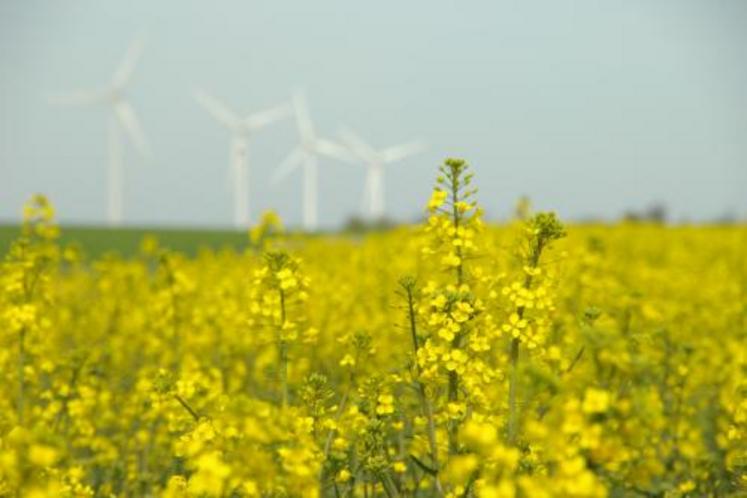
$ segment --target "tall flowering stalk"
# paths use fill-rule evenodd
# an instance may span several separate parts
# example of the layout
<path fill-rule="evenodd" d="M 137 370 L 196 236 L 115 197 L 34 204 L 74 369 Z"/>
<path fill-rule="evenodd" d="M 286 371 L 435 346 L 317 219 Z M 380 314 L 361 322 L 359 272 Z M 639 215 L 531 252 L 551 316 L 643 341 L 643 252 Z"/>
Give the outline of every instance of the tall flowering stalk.
<path fill-rule="evenodd" d="M 152 304 L 154 308 L 154 325 L 168 331 L 170 337 L 169 344 L 172 356 L 171 367 L 174 372 L 178 369 L 183 359 L 184 347 L 183 327 L 185 322 L 189 321 L 188 312 L 188 299 L 195 290 L 196 284 L 185 270 L 183 257 L 179 254 L 168 250 L 161 250 L 159 255 L 155 281 L 157 297 Z"/>
<path fill-rule="evenodd" d="M 300 317 L 291 316 L 291 311 L 294 305 L 298 305 L 305 301 L 307 297 L 306 288 L 308 283 L 306 279 L 300 275 L 298 261 L 283 251 L 274 251 L 265 253 L 265 265 L 256 273 L 256 278 L 261 287 L 269 292 L 262 292 L 260 309 L 261 313 L 269 318 L 275 333 L 275 340 L 277 348 L 277 380 L 280 400 L 283 407 L 287 406 L 289 393 L 288 380 L 288 358 L 290 344 L 298 338 L 299 322 Z"/>
<path fill-rule="evenodd" d="M 449 158 L 440 167 L 436 186 L 428 205 L 430 215 L 426 229 L 430 237 L 430 244 L 422 251 L 428 255 L 440 255 L 440 263 L 453 273 L 453 281 L 443 290 L 430 285 L 425 294 L 430 296 L 428 324 L 436 329 L 436 333 L 419 352 L 419 361 L 428 364 L 428 357 L 440 357 L 447 372 L 447 396 L 449 416 L 448 427 L 449 454 L 458 453 L 458 441 L 459 419 L 463 417 L 466 410 L 460 399 L 460 378 L 468 357 L 462 349 L 464 340 L 469 328 L 469 323 L 481 310 L 481 303 L 473 296 L 467 283 L 466 262 L 477 252 L 474 240 L 477 233 L 482 230 L 481 210 L 477 209 L 475 199 L 476 189 L 471 187 L 473 173 L 468 173 L 469 165 L 462 159 Z M 444 349 L 444 354 L 438 354 L 438 348 Z"/>
<path fill-rule="evenodd" d="M 17 333 L 18 340 L 17 359 L 17 392 L 16 411 L 18 424 L 23 426 L 26 416 L 26 365 L 29 354 L 28 343 L 31 335 L 39 331 L 41 320 L 40 307 L 51 300 L 48 291 L 49 272 L 59 257 L 59 252 L 56 240 L 60 232 L 54 221 L 54 210 L 47 198 L 41 195 L 36 195 L 24 206 L 22 232 L 21 237 L 13 243 L 3 265 L 3 288 L 7 292 L 11 306 L 5 311 L 5 320 L 11 330 Z"/>
<path fill-rule="evenodd" d="M 565 236 L 565 229 L 554 213 L 537 213 L 526 222 L 526 245 L 522 250 L 524 279 L 504 288 L 504 294 L 508 295 L 516 308 L 502 328 L 510 335 L 509 358 L 509 374 L 507 440 L 511 444 L 515 443 L 517 432 L 517 419 L 518 415 L 517 394 L 520 348 L 523 341 L 530 349 L 536 348 L 543 339 L 539 330 L 541 323 L 534 323 L 534 330 L 524 315 L 528 308 L 547 308 L 546 289 L 541 286 L 534 288 L 535 279 L 541 272 L 539 265 L 541 254 L 552 242 Z"/>
<path fill-rule="evenodd" d="M 430 463 L 431 467 L 427 469 L 434 477 L 434 484 L 437 491 L 442 495 L 443 489 L 438 475 L 439 465 L 438 447 L 433 403 L 429 395 L 425 384 L 422 379 L 422 368 L 416 359 L 414 363 L 416 378 L 417 391 L 422 412 L 426 420 L 426 427 L 430 456 Z M 405 300 L 406 304 L 407 327 L 411 337 L 414 357 L 417 359 L 420 348 L 420 341 L 417 328 L 416 303 L 417 281 L 412 277 L 408 276 L 400 279 L 401 295 Z M 423 466 L 422 462 L 418 463 Z"/>

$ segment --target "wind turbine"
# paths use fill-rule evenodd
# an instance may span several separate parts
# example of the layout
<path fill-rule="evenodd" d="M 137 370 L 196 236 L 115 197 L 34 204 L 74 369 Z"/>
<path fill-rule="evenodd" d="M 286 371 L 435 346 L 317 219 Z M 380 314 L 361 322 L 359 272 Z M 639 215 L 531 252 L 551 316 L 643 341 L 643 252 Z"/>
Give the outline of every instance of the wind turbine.
<path fill-rule="evenodd" d="M 98 90 L 84 90 L 62 95 L 53 96 L 49 99 L 54 103 L 69 106 L 86 106 L 102 104 L 108 106 L 110 111 L 108 137 L 109 160 L 108 171 L 108 221 L 110 225 L 119 225 L 123 217 L 123 149 L 121 133 L 126 134 L 134 147 L 143 157 L 150 157 L 150 152 L 146 138 L 133 107 L 127 100 L 125 91 L 129 86 L 136 66 L 143 53 L 146 41 L 140 36 L 133 40 L 107 86 Z"/>
<path fill-rule="evenodd" d="M 425 144 L 421 141 L 415 141 L 378 150 L 366 142 L 350 129 L 344 128 L 340 133 L 344 142 L 350 149 L 365 165 L 367 170 L 362 201 L 364 209 L 374 221 L 382 219 L 385 213 L 385 184 L 384 179 L 385 165 L 397 162 L 421 152 L 425 149 Z"/>
<path fill-rule="evenodd" d="M 301 165 L 303 169 L 303 225 L 305 230 L 312 231 L 318 227 L 318 159 L 320 155 L 331 157 L 344 161 L 354 160 L 345 148 L 335 142 L 317 136 L 309 114 L 307 102 L 303 92 L 298 91 L 293 94 L 292 100 L 300 139 L 300 144 L 293 149 L 277 168 L 272 178 L 273 183 L 280 181 L 289 175 Z"/>
<path fill-rule="evenodd" d="M 291 110 L 289 104 L 284 104 L 248 115 L 243 117 L 229 109 L 222 101 L 202 91 L 195 91 L 195 98 L 201 106 L 221 124 L 229 130 L 232 136 L 229 153 L 229 177 L 234 189 L 234 222 L 237 227 L 246 227 L 250 222 L 249 191 L 249 170 L 248 153 L 250 137 L 257 131 L 289 115 Z"/>

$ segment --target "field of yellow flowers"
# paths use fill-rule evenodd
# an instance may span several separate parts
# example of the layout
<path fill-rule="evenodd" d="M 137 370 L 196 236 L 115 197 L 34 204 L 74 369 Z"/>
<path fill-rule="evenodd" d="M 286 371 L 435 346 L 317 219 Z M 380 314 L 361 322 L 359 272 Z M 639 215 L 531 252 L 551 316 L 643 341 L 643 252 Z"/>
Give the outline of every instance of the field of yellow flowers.
<path fill-rule="evenodd" d="M 468 164 L 451 158 L 442 164 L 423 226 L 408 226 L 356 238 L 284 236 L 276 218 L 268 214 L 250 233 L 252 244 L 246 251 L 204 251 L 190 258 L 146 240 L 138 257 L 85 259 L 72 247 L 60 247 L 52 209 L 44 197 L 35 197 L 26 208 L 24 229 L 0 266 L 0 497 L 481 497 L 485 498 L 747 496 L 747 227 L 670 227 L 648 224 L 564 226 L 553 213 L 520 213 L 515 222 L 500 227 L 483 224 Z"/>

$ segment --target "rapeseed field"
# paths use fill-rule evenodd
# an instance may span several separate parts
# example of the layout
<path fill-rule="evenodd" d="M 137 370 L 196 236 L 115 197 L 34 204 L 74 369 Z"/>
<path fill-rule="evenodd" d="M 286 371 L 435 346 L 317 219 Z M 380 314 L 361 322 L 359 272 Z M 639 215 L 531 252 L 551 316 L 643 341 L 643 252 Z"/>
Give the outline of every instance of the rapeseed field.
<path fill-rule="evenodd" d="M 23 229 L 0 266 L 0 497 L 481 497 L 486 498 L 747 496 L 747 228 L 743 225 L 670 227 L 656 224 L 566 225 L 553 213 L 531 213 L 524 205 L 512 223 L 496 226 L 483 222 L 476 185 L 466 162 L 448 158 L 440 168 L 430 200 L 424 200 L 427 222 L 353 238 L 284 236 L 280 220 L 269 212 L 249 233 L 247 250 L 204 251 L 189 257 L 146 238 L 137 256 L 85 258 L 75 246 L 61 244 L 52 206 L 43 196 L 34 197 L 25 208 Z"/>

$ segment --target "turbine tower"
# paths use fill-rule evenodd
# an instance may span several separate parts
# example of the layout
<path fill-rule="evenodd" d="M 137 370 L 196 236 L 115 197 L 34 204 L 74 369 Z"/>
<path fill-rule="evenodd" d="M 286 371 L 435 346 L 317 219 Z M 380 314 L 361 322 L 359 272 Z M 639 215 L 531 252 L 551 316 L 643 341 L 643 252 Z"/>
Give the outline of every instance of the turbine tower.
<path fill-rule="evenodd" d="M 221 124 L 229 130 L 232 135 L 229 152 L 229 174 L 230 182 L 233 186 L 234 206 L 234 223 L 237 228 L 245 227 L 249 225 L 251 218 L 249 199 L 249 142 L 255 132 L 291 114 L 291 108 L 287 103 L 242 117 L 237 113 L 231 110 L 220 100 L 202 91 L 195 91 L 195 98 L 201 106 Z"/>
<path fill-rule="evenodd" d="M 145 45 L 143 36 L 139 36 L 131 43 L 108 85 L 101 90 L 84 90 L 62 95 L 53 96 L 49 99 L 54 103 L 69 106 L 86 106 L 103 104 L 107 106 L 110 112 L 108 132 L 108 153 L 109 157 L 108 174 L 108 197 L 107 218 L 110 225 L 120 225 L 123 218 L 123 156 L 122 131 L 126 135 L 137 151 L 144 157 L 150 157 L 150 152 L 146 138 L 133 107 L 127 100 L 125 90 L 129 87 L 136 66 L 142 55 Z"/>
<path fill-rule="evenodd" d="M 317 136 L 308 109 L 304 92 L 296 91 L 292 98 L 300 140 L 300 144 L 293 149 L 277 168 L 272 178 L 273 183 L 280 181 L 289 175 L 301 165 L 303 169 L 303 226 L 306 231 L 314 231 L 318 225 L 318 157 L 322 155 L 345 161 L 350 161 L 354 159 L 344 147 L 334 142 Z"/>
<path fill-rule="evenodd" d="M 397 162 L 421 152 L 425 149 L 425 144 L 421 141 L 415 141 L 379 150 L 376 149 L 362 139 L 350 129 L 345 128 L 340 133 L 344 142 L 350 149 L 365 165 L 367 170 L 362 201 L 363 210 L 368 213 L 371 220 L 376 221 L 382 219 L 385 214 L 385 189 L 384 174 L 386 165 Z"/>

